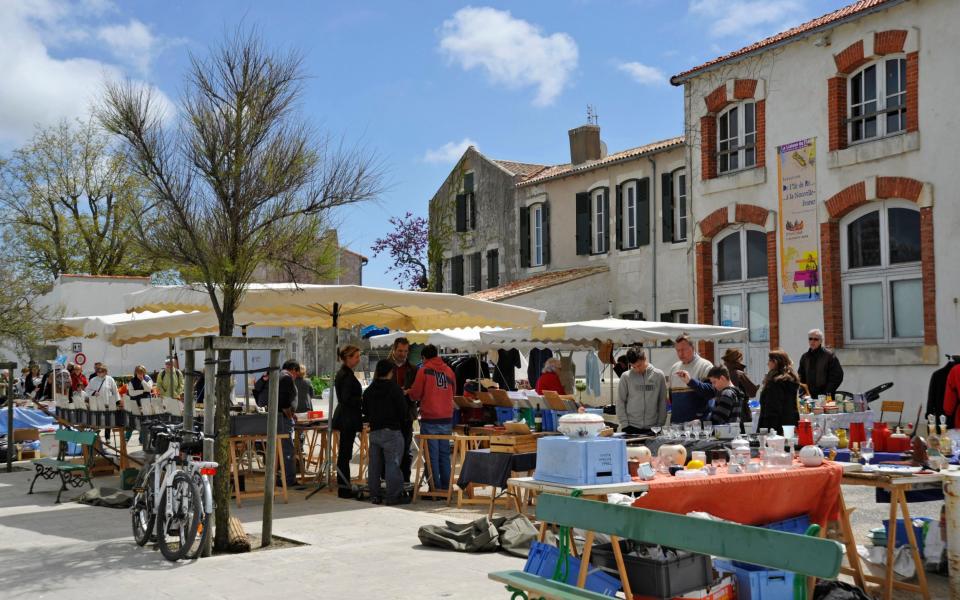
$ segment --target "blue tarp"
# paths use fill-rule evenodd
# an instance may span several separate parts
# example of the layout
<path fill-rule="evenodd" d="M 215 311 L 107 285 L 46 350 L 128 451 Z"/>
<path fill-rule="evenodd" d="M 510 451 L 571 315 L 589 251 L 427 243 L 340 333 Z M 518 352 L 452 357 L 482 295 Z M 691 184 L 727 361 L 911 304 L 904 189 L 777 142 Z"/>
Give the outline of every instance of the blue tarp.
<path fill-rule="evenodd" d="M 45 414 L 39 410 L 16 407 L 14 407 L 14 428 L 19 429 L 23 428 L 30 429 L 37 429 L 49 431 L 56 430 L 58 427 L 53 418 Z M 7 410 L 5 407 L 0 410 L 0 434 L 7 434 Z"/>

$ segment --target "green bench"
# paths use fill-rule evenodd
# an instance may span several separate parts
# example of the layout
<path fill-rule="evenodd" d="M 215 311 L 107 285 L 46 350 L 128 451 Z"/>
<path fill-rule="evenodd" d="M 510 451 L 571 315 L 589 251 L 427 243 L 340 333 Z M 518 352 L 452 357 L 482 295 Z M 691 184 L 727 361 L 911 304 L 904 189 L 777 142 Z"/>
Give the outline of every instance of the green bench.
<path fill-rule="evenodd" d="M 527 598 L 527 593 L 536 593 L 529 597 L 550 600 L 598 599 L 610 597 L 582 589 L 585 582 L 595 533 L 609 534 L 626 598 L 632 598 L 618 539 L 630 539 L 698 553 L 716 556 L 823 579 L 835 579 L 840 571 L 843 554 L 841 545 L 832 540 L 725 522 L 715 521 L 682 515 L 551 494 L 544 494 L 538 497 L 536 516 L 539 521 L 587 530 L 577 587 L 520 571 L 504 571 L 488 573 L 490 579 L 505 584 L 515 598 Z"/>
<path fill-rule="evenodd" d="M 94 445 L 97 439 L 97 433 L 93 431 L 77 431 L 65 429 L 59 429 L 54 436 L 59 443 L 58 455 L 56 459 L 51 458 L 33 459 L 32 463 L 36 469 L 36 473 L 31 484 L 28 494 L 32 494 L 34 486 L 38 478 L 49 480 L 59 477 L 62 485 L 57 495 L 56 503 L 60 503 L 61 493 L 70 487 L 77 488 L 86 483 L 90 485 L 91 489 L 94 487 L 90 475 L 95 458 Z M 73 442 L 84 447 L 84 461 L 79 463 L 65 461 L 69 443 Z"/>

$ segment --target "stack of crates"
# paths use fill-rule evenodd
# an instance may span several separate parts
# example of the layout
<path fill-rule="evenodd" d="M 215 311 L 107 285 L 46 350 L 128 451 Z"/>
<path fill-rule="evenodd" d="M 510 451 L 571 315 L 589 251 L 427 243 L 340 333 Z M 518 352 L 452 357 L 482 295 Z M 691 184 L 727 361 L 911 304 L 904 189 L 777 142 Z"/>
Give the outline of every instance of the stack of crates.
<path fill-rule="evenodd" d="M 560 555 L 557 547 L 538 542 L 533 542 L 529 551 L 528 558 L 523 571 L 547 579 L 552 579 Z M 591 591 L 613 597 L 622 587 L 619 579 L 608 574 L 598 567 L 590 567 L 584 588 Z M 576 585 L 581 564 L 580 560 L 573 556 L 568 556 L 566 584 Z"/>
<path fill-rule="evenodd" d="M 738 600 L 793 600 L 793 585 L 795 576 L 793 572 L 771 569 L 738 561 L 729 561 L 721 559 L 714 559 L 714 568 L 719 572 L 732 574 L 736 580 L 737 594 Z M 810 524 L 808 515 L 803 515 L 762 526 L 766 528 L 801 535 L 805 534 Z"/>

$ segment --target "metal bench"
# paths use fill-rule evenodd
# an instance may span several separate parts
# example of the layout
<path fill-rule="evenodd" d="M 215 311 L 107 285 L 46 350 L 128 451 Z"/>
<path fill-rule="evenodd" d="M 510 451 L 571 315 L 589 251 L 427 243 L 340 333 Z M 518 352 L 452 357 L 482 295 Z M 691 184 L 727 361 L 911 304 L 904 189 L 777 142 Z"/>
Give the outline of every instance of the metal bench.
<path fill-rule="evenodd" d="M 61 429 L 56 432 L 55 437 L 60 444 L 57 459 L 49 458 L 35 459 L 31 461 L 36 469 L 36 473 L 31 484 L 28 494 L 32 494 L 34 486 L 38 478 L 49 480 L 59 477 L 61 481 L 61 486 L 57 496 L 56 503 L 60 503 L 61 493 L 70 487 L 77 488 L 85 483 L 89 484 L 92 490 L 93 486 L 90 474 L 95 458 L 94 445 L 97 439 L 97 433 L 93 431 L 77 431 L 65 429 Z M 68 462 L 66 458 L 69 443 L 75 443 L 84 447 L 84 461 L 80 463 Z"/>
<path fill-rule="evenodd" d="M 841 545 L 832 540 L 731 523 L 551 494 L 543 494 L 538 499 L 536 515 L 540 521 L 587 530 L 587 534 L 576 587 L 520 571 L 502 571 L 487 574 L 490 579 L 506 584 L 514 598 L 527 598 L 527 592 L 546 599 L 608 598 L 600 594 L 582 589 L 585 584 L 595 532 L 609 535 L 626 598 L 632 597 L 619 543 L 620 537 L 697 553 L 712 555 L 823 579 L 835 579 L 840 571 L 843 553 Z"/>

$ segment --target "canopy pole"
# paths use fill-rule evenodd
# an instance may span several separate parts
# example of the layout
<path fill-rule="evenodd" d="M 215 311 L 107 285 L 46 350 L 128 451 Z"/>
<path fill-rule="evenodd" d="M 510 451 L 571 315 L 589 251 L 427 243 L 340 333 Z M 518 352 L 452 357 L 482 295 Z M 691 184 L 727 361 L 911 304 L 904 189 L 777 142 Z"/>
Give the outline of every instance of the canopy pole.
<path fill-rule="evenodd" d="M 195 370 L 195 356 L 194 352 L 190 350 L 185 350 L 185 361 L 184 384 L 185 388 L 184 395 L 183 420 L 184 424 L 184 430 L 192 433 L 194 424 L 195 404 L 195 391 L 196 378 L 194 374 Z"/>
<path fill-rule="evenodd" d="M 280 350 L 270 350 L 270 376 L 268 382 L 267 444 L 264 462 L 265 470 L 265 477 L 261 541 L 261 547 L 268 547 L 272 542 L 272 520 L 277 458 L 277 444 L 278 436 L 277 432 L 279 389 L 279 379 L 281 375 L 279 371 L 280 361 Z M 285 431 L 284 436 L 291 435 Z"/>
<path fill-rule="evenodd" d="M 243 351 L 244 388 L 245 397 L 244 412 L 249 414 L 250 410 L 250 397 L 248 357 L 248 351 L 245 344 Z M 241 327 L 242 338 L 247 338 L 247 329 L 248 325 L 244 323 Z"/>

